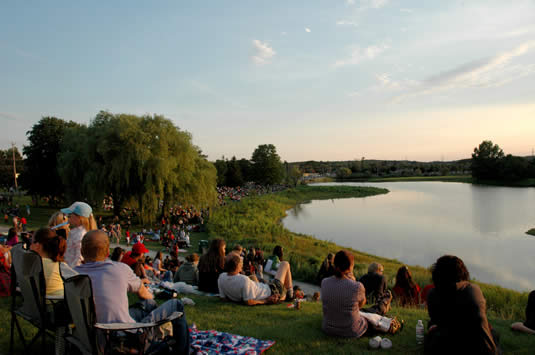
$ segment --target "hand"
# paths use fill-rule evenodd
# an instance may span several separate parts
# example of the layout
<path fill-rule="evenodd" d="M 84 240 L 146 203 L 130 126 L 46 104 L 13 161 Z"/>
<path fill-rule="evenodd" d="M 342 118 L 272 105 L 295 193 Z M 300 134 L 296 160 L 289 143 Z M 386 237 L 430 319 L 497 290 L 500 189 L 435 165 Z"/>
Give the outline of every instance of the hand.
<path fill-rule="evenodd" d="M 271 295 L 271 296 L 266 299 L 266 304 L 274 304 L 278 302 L 280 298 L 278 295 L 274 294 Z"/>
<path fill-rule="evenodd" d="M 143 283 L 144 284 L 150 284 L 151 283 L 149 279 L 148 278 L 144 278 L 141 280 Z"/>

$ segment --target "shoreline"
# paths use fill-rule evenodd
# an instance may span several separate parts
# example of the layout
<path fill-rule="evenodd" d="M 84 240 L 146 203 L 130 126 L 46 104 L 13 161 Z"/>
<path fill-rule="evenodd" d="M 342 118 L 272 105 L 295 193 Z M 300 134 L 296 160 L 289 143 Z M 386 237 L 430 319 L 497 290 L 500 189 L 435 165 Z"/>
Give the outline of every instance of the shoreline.
<path fill-rule="evenodd" d="M 357 190 L 368 187 L 345 186 L 354 189 L 352 193 L 348 190 L 335 193 L 322 186 L 311 185 L 292 189 L 274 194 L 248 198 L 243 200 L 238 204 L 228 205 L 215 211 L 209 222 L 209 233 L 211 237 L 220 237 L 226 240 L 228 245 L 240 244 L 244 246 L 257 246 L 266 251 L 271 250 L 277 244 L 281 245 L 288 252 L 294 278 L 307 282 L 314 282 L 319 266 L 328 253 L 344 249 L 351 251 L 355 257 L 355 273 L 360 276 L 366 273 L 368 265 L 372 262 L 378 262 L 384 265 L 385 275 L 389 281 L 389 287 L 393 286 L 397 269 L 405 264 L 397 260 L 369 254 L 350 248 L 341 246 L 333 242 L 317 239 L 309 235 L 291 232 L 280 223 L 286 212 L 304 202 L 319 199 L 331 199 L 372 196 L 377 194 L 377 190 L 370 190 L 364 195 Z M 487 300 L 489 312 L 499 318 L 506 319 L 522 319 L 527 301 L 528 291 L 518 291 L 493 284 L 488 284 L 473 280 L 483 291 Z M 427 268 L 416 265 L 409 265 L 415 281 L 422 286 L 429 284 L 431 276 Z M 335 186 L 331 188 L 338 189 L 343 186 Z"/>

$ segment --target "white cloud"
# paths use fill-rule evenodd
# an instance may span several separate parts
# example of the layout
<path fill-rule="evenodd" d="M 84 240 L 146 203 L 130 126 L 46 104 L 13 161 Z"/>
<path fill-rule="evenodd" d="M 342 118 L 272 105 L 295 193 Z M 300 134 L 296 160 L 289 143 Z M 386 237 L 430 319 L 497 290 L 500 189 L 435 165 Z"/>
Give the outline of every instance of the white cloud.
<path fill-rule="evenodd" d="M 372 8 L 376 9 L 381 8 L 388 4 L 389 0 L 360 0 L 359 3 L 358 9 L 361 10 L 366 10 Z M 347 5 L 351 6 L 356 4 L 356 0 L 347 0 L 345 1 Z"/>
<path fill-rule="evenodd" d="M 355 0 L 346 0 L 346 4 L 349 5 L 354 5 L 355 4 Z"/>
<path fill-rule="evenodd" d="M 409 13 L 413 13 L 414 11 L 414 9 L 405 8 L 401 8 L 400 11 L 400 12 Z"/>
<path fill-rule="evenodd" d="M 511 64 L 511 61 L 517 57 L 522 56 L 535 47 L 535 41 L 528 41 L 509 51 L 507 51 L 493 57 L 465 64 L 426 79 L 411 92 L 407 93 L 395 98 L 396 102 L 408 97 L 459 88 L 478 87 L 494 87 L 501 86 L 519 78 L 535 73 L 535 64 L 529 64 L 525 65 L 517 64 Z"/>
<path fill-rule="evenodd" d="M 310 28 L 305 28 L 305 30 L 308 34 L 309 33 L 311 32 Z"/>
<path fill-rule="evenodd" d="M 281 32 L 282 37 L 283 36 L 286 36 L 287 34 L 287 32 Z"/>
<path fill-rule="evenodd" d="M 256 39 L 252 41 L 254 52 L 253 56 L 251 58 L 253 62 L 257 65 L 261 65 L 270 64 L 271 60 L 276 53 L 273 49 L 267 42 L 262 42 Z"/>
<path fill-rule="evenodd" d="M 349 65 L 355 65 L 365 60 L 371 60 L 377 57 L 383 52 L 389 48 L 389 46 L 385 44 L 380 45 L 373 45 L 366 48 L 355 47 L 350 54 L 349 58 L 338 60 L 334 63 L 334 67 L 341 67 Z"/>
<path fill-rule="evenodd" d="M 350 26 L 357 27 L 358 25 L 358 23 L 354 21 L 348 20 L 338 20 L 336 23 L 336 25 L 343 26 Z"/>

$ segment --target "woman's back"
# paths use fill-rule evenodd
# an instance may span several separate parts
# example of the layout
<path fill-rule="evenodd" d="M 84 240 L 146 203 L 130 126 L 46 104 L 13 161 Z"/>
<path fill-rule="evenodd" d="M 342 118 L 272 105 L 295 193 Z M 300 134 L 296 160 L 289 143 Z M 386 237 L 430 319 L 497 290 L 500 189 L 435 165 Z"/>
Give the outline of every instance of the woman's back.
<path fill-rule="evenodd" d="M 359 282 L 345 278 L 339 278 L 332 276 L 324 279 L 321 284 L 321 295 L 323 307 L 323 320 L 322 327 L 323 331 L 330 335 L 349 337 L 360 337 L 367 331 L 367 321 L 359 315 L 359 305 L 365 297 L 365 291 L 363 285 Z"/>

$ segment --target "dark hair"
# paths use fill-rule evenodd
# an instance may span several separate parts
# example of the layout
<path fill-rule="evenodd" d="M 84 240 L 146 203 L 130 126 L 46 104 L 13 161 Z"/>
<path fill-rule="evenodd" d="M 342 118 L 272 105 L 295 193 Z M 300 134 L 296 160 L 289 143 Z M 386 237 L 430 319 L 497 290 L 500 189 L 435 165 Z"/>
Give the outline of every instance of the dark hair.
<path fill-rule="evenodd" d="M 17 233 L 16 229 L 12 227 L 12 228 L 9 229 L 7 239 L 8 241 L 16 237 L 17 237 Z"/>
<path fill-rule="evenodd" d="M 123 248 L 119 247 L 115 247 L 110 257 L 111 260 L 114 261 L 120 261 L 120 257 L 125 251 Z"/>
<path fill-rule="evenodd" d="M 34 234 L 33 238 L 33 242 L 41 244 L 43 248 L 44 253 L 51 259 L 55 262 L 63 261 L 63 257 L 66 250 L 66 240 L 63 238 L 57 235 L 55 231 L 49 228 L 41 228 Z"/>
<path fill-rule="evenodd" d="M 207 253 L 203 255 L 200 259 L 198 267 L 199 271 L 204 272 L 219 272 L 224 269 L 225 263 L 225 253 L 222 247 L 226 245 L 226 242 L 222 239 L 217 238 L 212 240 L 210 247 Z"/>
<path fill-rule="evenodd" d="M 354 262 L 354 255 L 349 252 L 345 250 L 339 250 L 341 251 L 337 252 L 334 258 L 335 273 L 336 277 L 340 278 L 341 277 L 346 273 L 352 270 L 349 270 L 351 266 Z"/>
<path fill-rule="evenodd" d="M 433 282 L 437 288 L 452 286 L 456 283 L 462 281 L 468 281 L 470 277 L 469 273 L 463 261 L 459 258 L 455 256 L 451 255 L 445 255 L 437 259 L 436 263 L 432 265 L 431 269 Z"/>
<path fill-rule="evenodd" d="M 155 256 L 154 259 L 154 260 L 159 259 L 161 260 L 159 261 L 163 261 L 162 259 L 163 255 L 162 251 L 157 251 Z"/>
<path fill-rule="evenodd" d="M 407 266 L 403 265 L 405 266 L 400 267 L 397 272 L 396 277 L 395 287 L 399 286 L 400 287 L 405 290 L 411 290 L 416 287 L 414 282 L 412 279 L 412 275 L 410 271 Z"/>
<path fill-rule="evenodd" d="M 234 253 L 231 253 L 226 257 L 225 262 L 225 271 L 228 272 L 232 272 L 236 271 L 241 260 L 240 256 Z"/>
<path fill-rule="evenodd" d="M 283 259 L 283 250 L 282 246 L 278 245 L 274 247 L 273 251 L 273 255 L 277 256 L 281 262 Z"/>

